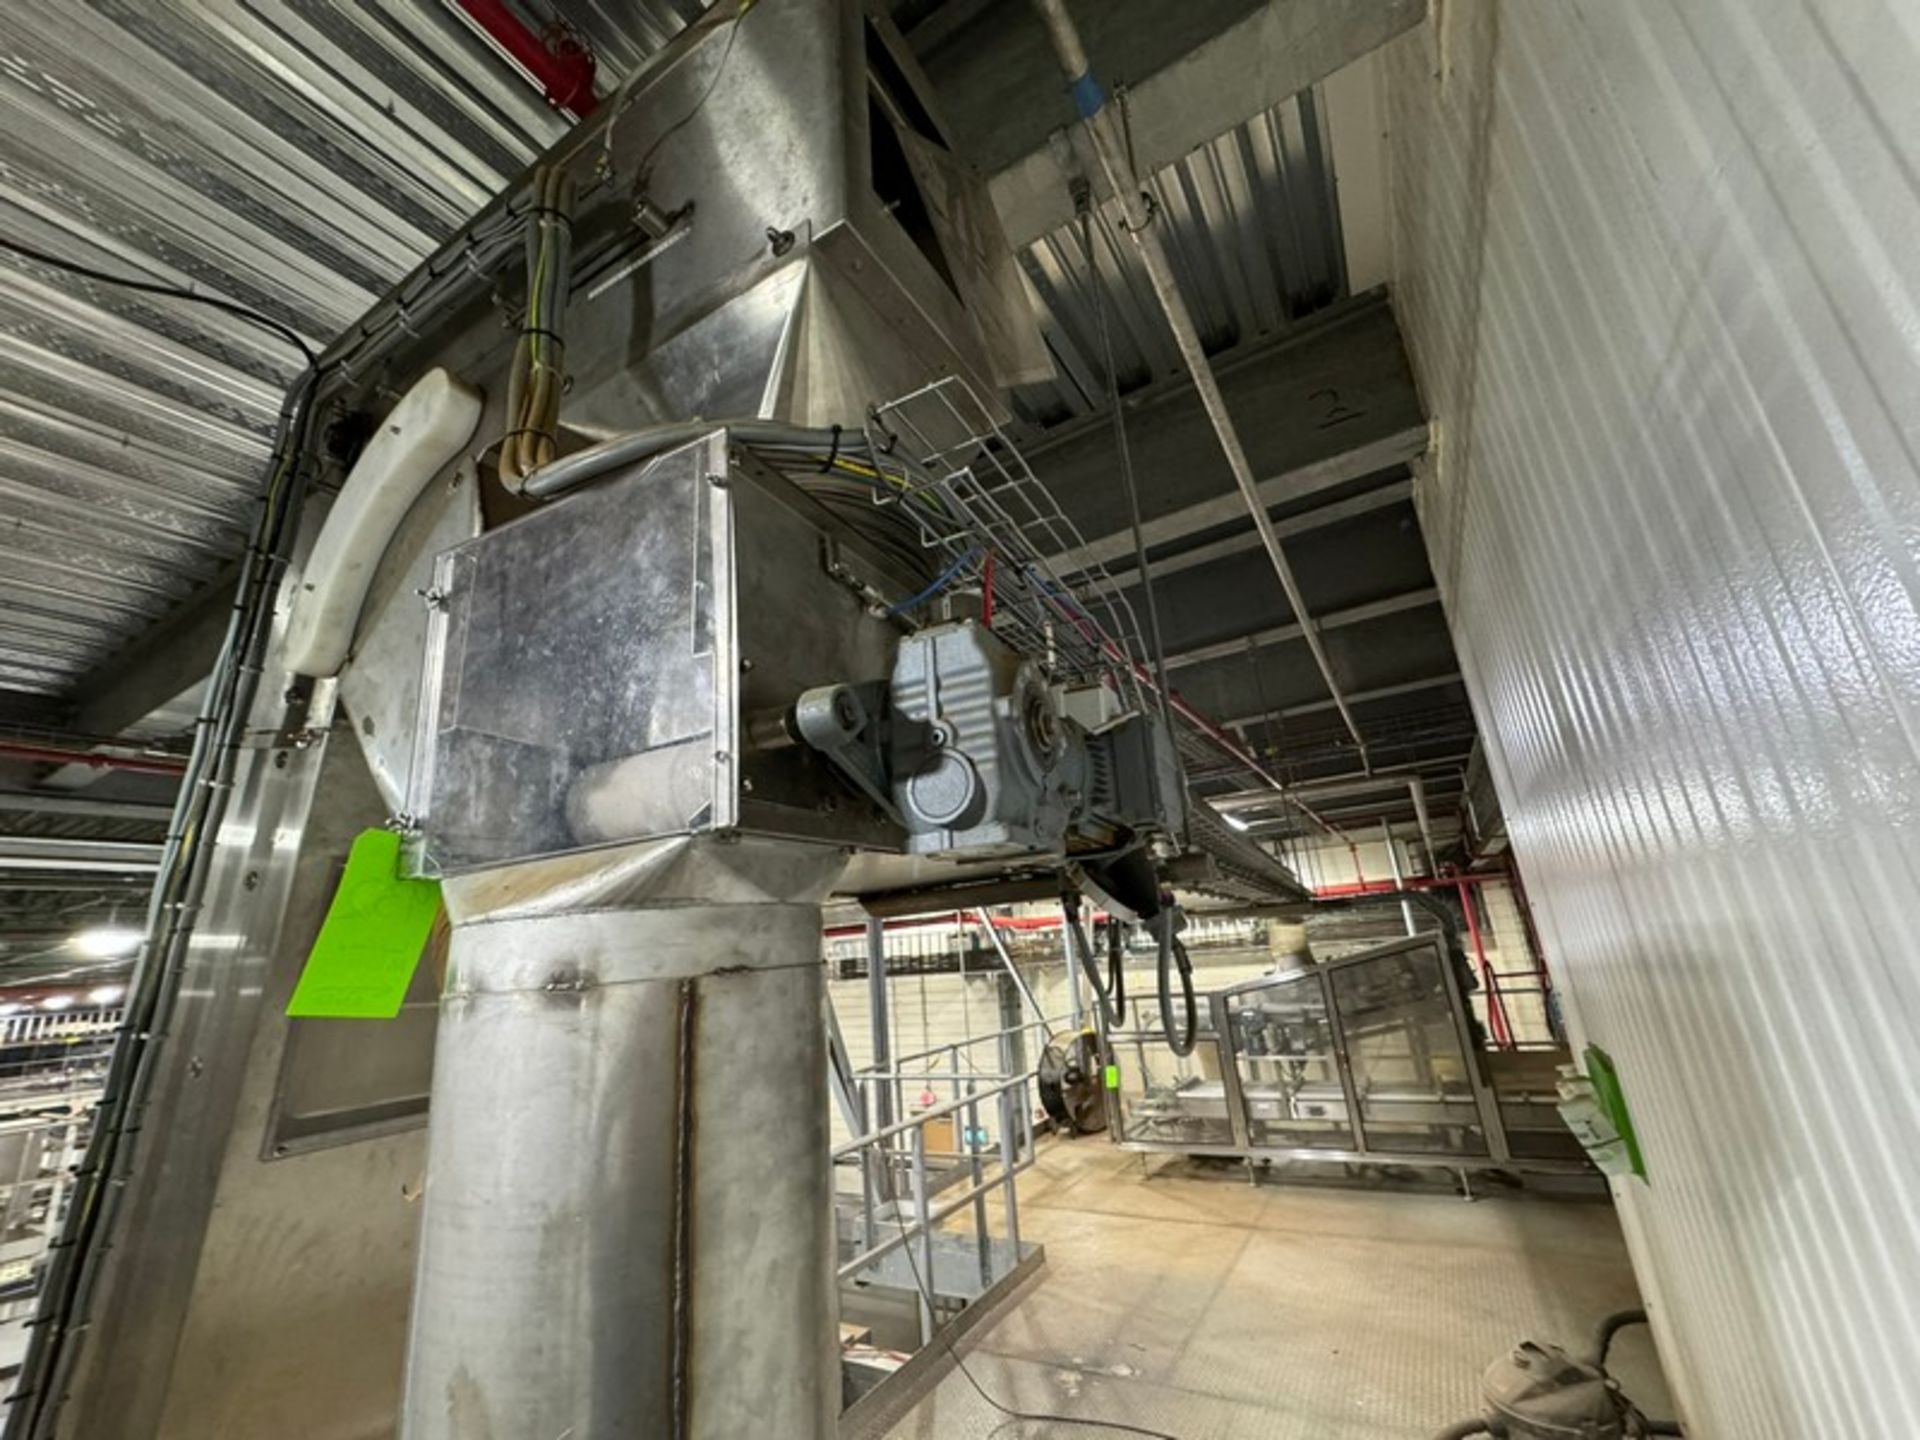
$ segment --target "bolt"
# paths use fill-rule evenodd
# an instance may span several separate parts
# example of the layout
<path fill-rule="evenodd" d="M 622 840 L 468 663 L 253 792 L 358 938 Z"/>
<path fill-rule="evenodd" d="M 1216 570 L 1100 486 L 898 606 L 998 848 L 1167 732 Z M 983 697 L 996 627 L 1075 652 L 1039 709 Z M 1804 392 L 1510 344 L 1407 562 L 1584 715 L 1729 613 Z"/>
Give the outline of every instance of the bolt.
<path fill-rule="evenodd" d="M 709 473 L 706 478 L 709 485 L 714 488 L 724 490 L 728 484 L 727 476 L 716 473 Z"/>
<path fill-rule="evenodd" d="M 249 891 L 257 890 L 261 878 L 258 871 L 247 871 L 243 878 L 243 888 Z"/>
<path fill-rule="evenodd" d="M 755 663 L 751 658 L 743 657 L 739 663 L 739 667 L 742 673 L 749 673 L 754 669 Z"/>
<path fill-rule="evenodd" d="M 796 238 L 793 231 L 769 226 L 765 232 L 772 254 L 776 257 L 783 257 L 793 248 Z"/>

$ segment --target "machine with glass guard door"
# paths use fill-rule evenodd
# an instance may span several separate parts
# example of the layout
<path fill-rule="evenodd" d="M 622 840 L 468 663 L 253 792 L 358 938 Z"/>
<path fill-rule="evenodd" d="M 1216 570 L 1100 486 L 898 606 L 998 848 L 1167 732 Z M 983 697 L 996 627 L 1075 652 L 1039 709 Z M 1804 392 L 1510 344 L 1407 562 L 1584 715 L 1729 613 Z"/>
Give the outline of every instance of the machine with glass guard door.
<path fill-rule="evenodd" d="M 1115 1070 L 1108 1092 L 1110 1136 L 1125 1149 L 1258 1159 L 1324 1160 L 1579 1173 L 1590 1168 L 1555 1108 L 1555 1072 L 1564 1048 L 1497 1056 L 1485 1052 L 1460 979 L 1439 935 L 1400 940 L 1324 963 L 1256 978 L 1203 996 L 1199 1032 L 1190 1055 L 1172 1055 L 1157 1030 L 1128 1030 L 1107 1036 Z"/>

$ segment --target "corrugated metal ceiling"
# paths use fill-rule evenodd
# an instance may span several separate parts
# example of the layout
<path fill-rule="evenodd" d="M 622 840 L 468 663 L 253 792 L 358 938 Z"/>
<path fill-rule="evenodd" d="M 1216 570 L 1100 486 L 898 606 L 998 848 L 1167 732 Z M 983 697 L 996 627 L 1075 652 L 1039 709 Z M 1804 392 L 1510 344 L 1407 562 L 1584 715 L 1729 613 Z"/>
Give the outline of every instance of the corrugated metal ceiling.
<path fill-rule="evenodd" d="M 216 0 L 52 0 L 0 9 L 0 234 L 102 270 L 199 288 L 262 311 L 321 343 L 349 323 L 562 132 L 565 124 L 446 6 L 403 0 L 336 0 L 238 5 Z M 204 307 L 105 286 L 12 256 L 0 256 L 0 604 L 0 691 L 54 699 L 220 574 L 239 549 L 281 394 L 299 363 L 286 345 Z M 1337 211 L 1311 95 L 1264 114 L 1156 176 L 1155 190 L 1209 342 L 1221 348 L 1271 331 L 1344 293 Z M 1096 313 L 1081 236 L 1073 226 L 1037 242 L 1024 256 L 1062 376 L 1019 397 L 1030 416 L 1046 422 L 1086 411 L 1101 395 Z M 1123 389 L 1171 374 L 1175 361 L 1129 245 L 1104 215 L 1095 242 Z M 597 49 L 603 89 L 666 41 L 698 7 L 692 0 L 572 0 L 554 8 Z"/>
<path fill-rule="evenodd" d="M 1347 285 L 1331 165 L 1315 96 L 1311 90 L 1255 117 L 1154 175 L 1151 188 L 1158 214 L 1168 225 L 1170 250 L 1204 341 L 1214 353 L 1274 332 L 1345 295 Z M 1137 248 L 1123 233 L 1118 208 L 1109 201 L 1096 214 L 1092 237 L 1100 288 L 1090 285 L 1087 241 L 1080 226 L 1066 226 L 1029 246 L 1021 258 L 1038 300 L 1042 330 L 1060 373 L 1053 383 L 1025 388 L 1017 398 L 1027 414 L 1046 424 L 1101 407 L 1105 388 L 1098 305 L 1105 304 L 1116 369 L 1123 391 L 1180 373 L 1174 341 L 1153 297 Z"/>
<path fill-rule="evenodd" d="M 361 313 L 564 127 L 449 10 L 400 0 L 264 5 L 55 0 L 0 9 L 0 228 L 22 242 L 100 270 L 208 290 L 324 341 Z M 121 290 L 8 255 L 0 273 L 0 598 L 11 614 L 0 640 L 0 688 L 56 696 L 219 573 L 240 547 L 280 399 L 299 362 L 288 346 L 208 307 Z"/>

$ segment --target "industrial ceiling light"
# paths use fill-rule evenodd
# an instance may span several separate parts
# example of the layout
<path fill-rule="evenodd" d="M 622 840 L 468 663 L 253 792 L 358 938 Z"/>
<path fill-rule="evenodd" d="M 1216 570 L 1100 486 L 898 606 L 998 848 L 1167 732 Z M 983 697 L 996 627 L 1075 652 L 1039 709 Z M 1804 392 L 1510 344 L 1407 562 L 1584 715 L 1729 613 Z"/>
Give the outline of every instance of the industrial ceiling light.
<path fill-rule="evenodd" d="M 90 959 L 116 959 L 131 956 L 139 949 L 145 937 L 142 931 L 127 927 L 107 925 L 93 928 L 77 933 L 70 942 L 80 954 Z"/>
<path fill-rule="evenodd" d="M 41 1009 L 51 1011 L 61 1011 L 72 1007 L 75 1003 L 75 997 L 71 994 L 57 994 L 48 996 L 39 1002 Z"/>
<path fill-rule="evenodd" d="M 1221 817 L 1227 825 L 1238 831 L 1244 832 L 1249 830 L 1250 826 L 1248 822 L 1231 813 L 1223 813 Z"/>
<path fill-rule="evenodd" d="M 116 985 L 110 985 L 95 988 L 89 992 L 87 997 L 90 1004 L 101 1005 L 114 1004 L 125 996 L 125 987 Z"/>

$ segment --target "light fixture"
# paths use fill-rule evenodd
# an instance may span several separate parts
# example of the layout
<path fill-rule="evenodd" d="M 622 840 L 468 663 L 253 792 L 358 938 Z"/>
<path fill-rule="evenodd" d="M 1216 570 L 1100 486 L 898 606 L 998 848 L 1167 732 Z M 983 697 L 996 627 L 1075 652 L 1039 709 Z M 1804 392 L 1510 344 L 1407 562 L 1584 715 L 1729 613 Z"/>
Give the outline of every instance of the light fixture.
<path fill-rule="evenodd" d="M 1250 829 L 1249 823 L 1241 819 L 1236 815 L 1231 813 L 1227 813 L 1222 816 L 1227 825 L 1238 831 L 1244 832 Z"/>
<path fill-rule="evenodd" d="M 88 993 L 87 999 L 92 1005 L 108 1005 L 120 1001 L 125 996 L 125 987 L 118 985 L 108 985 L 95 988 Z"/>
<path fill-rule="evenodd" d="M 42 1010 L 55 1011 L 65 1010 L 72 1007 L 75 1003 L 76 997 L 71 994 L 58 994 L 48 996 L 40 1001 L 39 1005 Z"/>
<path fill-rule="evenodd" d="M 5 1016 L 15 1014 L 26 1008 L 22 1003 L 12 1001 L 0 1002 L 0 1016 Z"/>
<path fill-rule="evenodd" d="M 128 957 L 139 949 L 145 938 L 143 931 L 128 927 L 108 925 L 81 931 L 72 937 L 72 945 L 85 957 L 91 959 L 115 959 Z"/>

